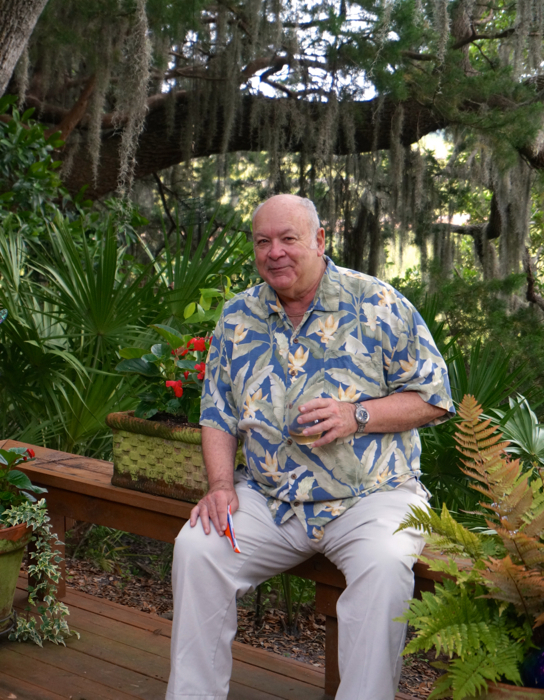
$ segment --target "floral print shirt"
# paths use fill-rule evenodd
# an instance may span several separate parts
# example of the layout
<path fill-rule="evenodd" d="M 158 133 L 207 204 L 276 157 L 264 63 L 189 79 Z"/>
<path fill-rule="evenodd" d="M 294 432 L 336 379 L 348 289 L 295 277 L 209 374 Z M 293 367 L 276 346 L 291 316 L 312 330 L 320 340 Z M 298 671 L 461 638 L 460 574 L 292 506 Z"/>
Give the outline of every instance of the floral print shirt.
<path fill-rule="evenodd" d="M 365 496 L 377 490 L 392 489 L 419 473 L 421 445 L 417 430 L 386 434 L 356 434 L 319 448 L 293 442 L 287 429 L 287 408 L 290 403 L 317 397 L 328 397 L 353 403 L 391 395 L 395 392 L 417 391 L 424 401 L 449 411 L 432 424 L 442 423 L 455 413 L 451 398 L 446 366 L 421 316 L 403 296 L 387 284 L 375 278 L 336 266 L 326 257 L 327 266 L 312 304 L 295 330 L 274 290 L 266 282 L 247 290 L 226 303 L 214 335 L 208 359 L 202 401 L 201 425 L 223 430 L 243 439 L 248 484 L 266 495 L 272 516 L 278 525 L 296 514 L 312 539 L 322 539 L 324 526 Z"/>

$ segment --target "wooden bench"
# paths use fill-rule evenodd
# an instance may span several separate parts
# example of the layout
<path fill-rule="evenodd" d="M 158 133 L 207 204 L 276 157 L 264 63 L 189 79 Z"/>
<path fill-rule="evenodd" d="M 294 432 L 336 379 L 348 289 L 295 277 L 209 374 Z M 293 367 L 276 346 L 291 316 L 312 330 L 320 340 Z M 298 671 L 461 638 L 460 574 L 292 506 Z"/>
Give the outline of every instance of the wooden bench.
<path fill-rule="evenodd" d="M 190 511 L 194 504 L 117 487 L 111 484 L 113 466 L 111 462 L 93 459 L 32 445 L 37 459 L 20 467 L 34 483 L 49 489 L 46 495 L 52 526 L 60 540 L 64 541 L 68 521 L 82 521 L 110 527 L 172 544 L 183 524 L 189 519 Z M 316 582 L 316 611 L 326 616 L 325 693 L 333 697 L 339 684 L 336 603 L 346 585 L 343 574 L 323 555 L 317 555 L 287 572 Z M 431 571 L 421 562 L 416 562 L 414 569 L 416 580 L 416 596 L 426 590 L 433 590 L 435 581 L 440 580 L 440 575 Z M 0 441 L 0 448 L 31 445 L 10 440 Z M 59 586 L 59 597 L 64 597 L 66 590 L 63 561 L 62 581 Z"/>

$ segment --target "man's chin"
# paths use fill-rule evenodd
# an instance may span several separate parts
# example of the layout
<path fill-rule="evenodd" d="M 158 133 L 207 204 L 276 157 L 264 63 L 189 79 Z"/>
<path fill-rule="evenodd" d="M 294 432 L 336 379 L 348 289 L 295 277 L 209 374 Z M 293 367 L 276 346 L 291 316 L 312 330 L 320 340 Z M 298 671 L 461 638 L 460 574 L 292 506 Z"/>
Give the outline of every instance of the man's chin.
<path fill-rule="evenodd" d="M 290 288 L 293 284 L 294 280 L 294 276 L 288 271 L 268 271 L 266 276 L 266 280 L 269 285 L 276 289 L 281 289 Z"/>

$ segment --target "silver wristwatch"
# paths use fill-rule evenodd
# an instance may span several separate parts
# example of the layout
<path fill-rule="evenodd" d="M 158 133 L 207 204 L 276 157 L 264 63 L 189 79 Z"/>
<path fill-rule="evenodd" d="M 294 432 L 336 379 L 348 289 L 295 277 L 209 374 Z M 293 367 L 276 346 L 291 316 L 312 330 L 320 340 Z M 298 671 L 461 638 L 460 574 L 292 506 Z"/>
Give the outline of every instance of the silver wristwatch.
<path fill-rule="evenodd" d="M 369 411 L 364 407 L 362 403 L 355 404 L 355 418 L 357 422 L 358 427 L 355 434 L 363 434 L 370 419 Z"/>

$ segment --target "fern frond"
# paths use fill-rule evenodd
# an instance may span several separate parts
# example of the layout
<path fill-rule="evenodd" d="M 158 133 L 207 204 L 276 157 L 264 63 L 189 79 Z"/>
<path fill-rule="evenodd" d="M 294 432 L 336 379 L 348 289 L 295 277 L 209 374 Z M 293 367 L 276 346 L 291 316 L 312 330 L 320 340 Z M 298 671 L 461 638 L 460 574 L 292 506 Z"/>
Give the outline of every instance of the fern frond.
<path fill-rule="evenodd" d="M 531 537 L 535 537 L 544 538 L 544 507 L 540 512 L 533 517 L 531 521 L 525 525 L 524 530 L 525 534 Z"/>
<path fill-rule="evenodd" d="M 496 682 L 504 678 L 515 683 L 521 684 L 521 679 L 518 668 L 523 658 L 523 652 L 520 645 L 514 645 L 510 643 L 507 647 L 497 650 L 494 656 L 488 655 L 485 650 L 478 650 L 471 657 L 462 659 L 454 659 L 451 664 L 447 675 L 450 676 L 453 700 L 464 700 L 468 697 L 475 697 L 486 690 L 490 682 Z"/>
<path fill-rule="evenodd" d="M 469 557 L 462 560 L 458 557 L 454 558 L 450 556 L 442 558 L 436 556 L 431 559 L 420 555 L 419 560 L 428 566 L 429 570 L 442 573 L 445 577 L 457 582 L 464 583 L 484 583 L 479 573 L 486 567 L 483 564 L 475 565 Z"/>
<path fill-rule="evenodd" d="M 435 551 L 446 551 L 450 553 L 477 559 L 483 555 L 482 542 L 482 536 L 472 532 L 460 524 L 452 516 L 444 503 L 440 516 L 433 509 L 410 506 L 410 512 L 402 522 L 397 531 L 403 530 L 411 527 L 429 534 L 427 540 L 430 547 Z"/>
<path fill-rule="evenodd" d="M 482 412 L 482 408 L 477 402 L 474 396 L 468 394 L 464 396 L 457 412 L 464 422 L 476 424 Z"/>
<path fill-rule="evenodd" d="M 524 531 L 518 532 L 512 531 L 512 528 L 506 529 L 498 528 L 497 533 L 501 538 L 506 549 L 509 553 L 515 563 L 520 563 L 529 569 L 532 569 L 540 567 L 544 569 L 544 545 L 535 538 L 527 536 Z"/>
<path fill-rule="evenodd" d="M 498 607 L 492 607 L 484 599 L 485 589 L 482 585 L 468 588 L 459 587 L 455 582 L 446 580 L 443 584 L 437 584 L 435 594 L 423 593 L 420 601 L 411 601 L 409 610 L 405 613 L 402 619 L 415 627 L 417 632 L 407 646 L 404 653 L 410 653 L 421 650 L 426 651 L 434 647 L 437 654 L 444 652 L 450 656 L 457 655 L 461 657 L 469 655 L 484 646 L 490 654 L 509 642 L 507 620 L 499 615 Z"/>
<path fill-rule="evenodd" d="M 494 590 L 489 594 L 485 596 L 513 604 L 516 609 L 530 619 L 537 615 L 542 611 L 544 604 L 544 578 L 539 570 L 528 570 L 523 566 L 514 564 L 508 554 L 506 557 L 500 560 L 490 559 L 487 570 L 482 572 L 482 576 L 492 584 Z"/>
<path fill-rule="evenodd" d="M 452 679 L 450 675 L 447 673 L 440 676 L 435 680 L 432 692 L 428 697 L 428 700 L 440 700 L 444 698 L 451 698 Z"/>
<path fill-rule="evenodd" d="M 543 624 L 544 624 L 544 613 L 538 615 L 535 621 L 534 628 L 538 627 Z"/>

